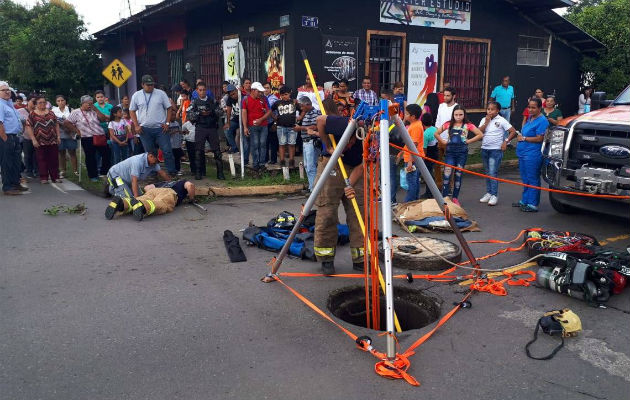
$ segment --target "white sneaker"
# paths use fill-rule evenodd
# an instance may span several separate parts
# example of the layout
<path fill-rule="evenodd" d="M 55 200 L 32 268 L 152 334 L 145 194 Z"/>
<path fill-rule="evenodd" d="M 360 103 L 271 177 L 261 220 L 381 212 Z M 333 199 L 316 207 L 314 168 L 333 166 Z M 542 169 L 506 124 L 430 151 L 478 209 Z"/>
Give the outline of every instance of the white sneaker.
<path fill-rule="evenodd" d="M 493 195 L 491 195 L 489 200 L 488 203 L 489 206 L 495 206 L 498 202 L 498 197 Z"/>
<path fill-rule="evenodd" d="M 490 197 L 494 197 L 489 193 L 487 193 L 478 201 L 482 203 L 487 203 L 492 198 Z"/>

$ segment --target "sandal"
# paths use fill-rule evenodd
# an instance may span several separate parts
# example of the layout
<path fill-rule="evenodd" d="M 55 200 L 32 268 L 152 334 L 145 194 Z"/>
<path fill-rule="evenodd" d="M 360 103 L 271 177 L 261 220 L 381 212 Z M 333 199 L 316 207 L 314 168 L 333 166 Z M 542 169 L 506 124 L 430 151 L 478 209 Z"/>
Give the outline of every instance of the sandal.
<path fill-rule="evenodd" d="M 50 182 L 47 180 L 40 180 L 40 184 L 47 184 Z"/>
<path fill-rule="evenodd" d="M 60 179 L 57 179 L 52 182 L 56 183 L 62 183 L 64 182 Z"/>

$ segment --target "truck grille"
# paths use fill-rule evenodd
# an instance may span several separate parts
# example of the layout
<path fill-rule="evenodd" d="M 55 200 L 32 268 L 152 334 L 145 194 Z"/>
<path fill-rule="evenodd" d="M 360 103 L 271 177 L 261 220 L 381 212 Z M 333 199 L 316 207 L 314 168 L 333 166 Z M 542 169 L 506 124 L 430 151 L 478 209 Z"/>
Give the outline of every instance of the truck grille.
<path fill-rule="evenodd" d="M 622 166 L 630 164 L 630 157 L 622 158 L 613 158 L 600 153 L 600 149 L 605 146 L 612 145 L 617 145 L 630 149 L 630 126 L 610 124 L 609 125 L 584 122 L 576 125 L 573 131 L 573 135 L 568 158 L 567 167 L 572 168 L 580 168 L 582 165 L 587 164 L 592 167 L 603 168 L 615 170 Z"/>

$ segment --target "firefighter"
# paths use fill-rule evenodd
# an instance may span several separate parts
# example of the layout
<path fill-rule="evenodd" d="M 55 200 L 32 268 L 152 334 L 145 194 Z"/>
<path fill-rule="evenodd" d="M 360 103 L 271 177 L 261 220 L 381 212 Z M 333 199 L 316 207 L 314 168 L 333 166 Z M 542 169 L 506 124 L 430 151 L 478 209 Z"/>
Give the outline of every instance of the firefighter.
<path fill-rule="evenodd" d="M 326 180 L 316 200 L 317 211 L 315 225 L 314 251 L 318 261 L 322 263 L 322 272 L 327 275 L 335 274 L 334 260 L 338 236 L 337 228 L 338 220 L 338 210 L 340 202 L 344 205 L 346 216 L 346 222 L 349 227 L 351 252 L 353 269 L 363 272 L 364 244 L 363 234 L 350 199 L 355 198 L 361 211 L 363 207 L 363 180 L 362 176 L 363 150 L 362 142 L 354 134 L 343 152 L 341 159 L 344 164 L 349 177 L 351 187 L 346 187 L 343 176 L 337 164 Z M 328 134 L 332 134 L 338 142 L 348 125 L 349 118 L 339 115 L 334 100 L 327 99 L 322 103 L 328 116 L 318 116 L 317 121 L 317 133 L 326 147 L 318 165 L 316 179 L 320 179 L 323 169 L 330 160 L 333 149 Z"/>
<path fill-rule="evenodd" d="M 172 212 L 176 206 L 179 206 L 183 201 L 187 200 L 190 202 L 194 201 L 195 195 L 195 187 L 192 182 L 185 180 L 179 180 L 179 181 L 161 182 L 155 184 L 145 185 L 143 194 L 135 198 L 135 201 L 142 206 L 136 209 L 141 211 L 134 212 L 134 217 L 139 221 L 151 215 L 160 215 Z M 133 207 L 127 202 L 115 195 L 112 201 L 115 205 L 116 211 L 125 214 L 130 212 Z"/>

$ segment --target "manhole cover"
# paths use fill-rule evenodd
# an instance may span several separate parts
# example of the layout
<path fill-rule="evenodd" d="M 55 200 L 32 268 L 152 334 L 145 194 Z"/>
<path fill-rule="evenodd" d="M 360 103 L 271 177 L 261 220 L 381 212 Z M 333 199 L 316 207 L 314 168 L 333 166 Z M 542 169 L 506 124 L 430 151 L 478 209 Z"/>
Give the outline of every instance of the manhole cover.
<path fill-rule="evenodd" d="M 440 306 L 436 299 L 418 290 L 394 286 L 394 308 L 403 331 L 414 329 L 418 329 L 430 324 L 438 319 L 440 314 Z M 328 309 L 338 318 L 355 326 L 367 327 L 366 315 L 365 290 L 364 286 L 351 286 L 338 289 L 331 292 L 328 299 Z M 385 330 L 386 326 L 385 314 L 386 310 L 385 298 L 383 294 L 380 298 L 380 313 L 381 317 L 380 330 Z"/>
<path fill-rule="evenodd" d="M 404 269 L 428 271 L 447 269 L 451 265 L 434 253 L 436 253 L 440 255 L 450 262 L 456 263 L 461 260 L 461 250 L 459 246 L 449 241 L 428 237 L 420 237 L 416 239 L 411 237 L 392 237 L 393 257 L 392 261 L 394 267 Z M 381 260 L 383 259 L 382 244 L 379 252 Z M 424 244 L 423 246 L 418 243 L 418 240 Z M 425 246 L 431 250 L 431 252 L 424 247 Z"/>

